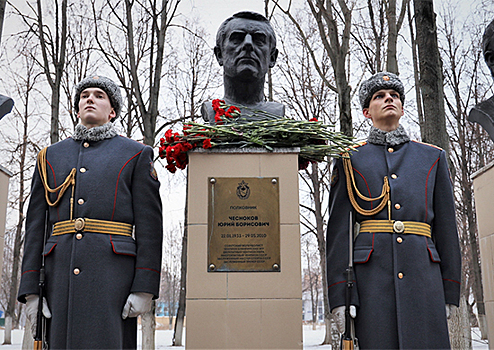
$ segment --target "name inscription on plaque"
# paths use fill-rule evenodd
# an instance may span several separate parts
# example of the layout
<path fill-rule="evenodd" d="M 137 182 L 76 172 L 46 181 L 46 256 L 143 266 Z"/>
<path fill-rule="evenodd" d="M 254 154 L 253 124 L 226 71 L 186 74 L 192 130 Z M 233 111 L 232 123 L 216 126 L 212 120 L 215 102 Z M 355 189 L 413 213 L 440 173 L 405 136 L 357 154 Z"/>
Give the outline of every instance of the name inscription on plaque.
<path fill-rule="evenodd" d="M 278 178 L 209 178 L 208 209 L 208 272 L 280 272 L 280 235 L 279 202 L 279 189 Z"/>

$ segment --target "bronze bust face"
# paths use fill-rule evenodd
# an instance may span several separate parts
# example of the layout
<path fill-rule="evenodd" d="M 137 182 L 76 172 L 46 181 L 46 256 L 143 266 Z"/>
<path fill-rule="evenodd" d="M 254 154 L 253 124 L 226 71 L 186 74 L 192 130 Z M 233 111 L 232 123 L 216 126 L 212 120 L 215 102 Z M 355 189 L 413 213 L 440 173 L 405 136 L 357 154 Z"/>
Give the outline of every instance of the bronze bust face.
<path fill-rule="evenodd" d="M 251 119 L 252 109 L 265 111 L 279 117 L 284 116 L 284 106 L 274 102 L 266 102 L 264 91 L 266 72 L 275 65 L 278 54 L 275 33 L 268 20 L 260 14 L 254 12 L 244 11 L 235 14 L 224 21 L 218 29 L 214 51 L 219 65 L 223 67 L 224 99 L 227 104 L 235 105 L 241 109 L 242 115 Z M 201 112 L 205 121 L 214 122 L 214 112 L 211 106 L 211 102 L 207 101 L 203 104 Z"/>
<path fill-rule="evenodd" d="M 484 34 L 483 39 L 482 47 L 485 61 L 490 70 L 493 77 L 494 77 L 494 19 L 488 26 L 486 29 Z"/>
<path fill-rule="evenodd" d="M 469 121 L 478 123 L 486 130 L 493 141 L 494 141 L 494 95 L 491 98 L 476 105 L 470 112 L 468 118 Z M 493 77 L 494 77 L 494 19 L 488 26 L 485 31 L 483 37 L 482 47 L 485 61 Z"/>
<path fill-rule="evenodd" d="M 220 40 L 214 50 L 218 62 L 224 69 L 224 76 L 237 82 L 246 81 L 264 81 L 265 76 L 269 68 L 272 68 L 275 64 L 278 52 L 275 46 L 276 45 L 272 29 L 268 22 L 259 21 L 247 18 L 234 18 L 224 25 Z"/>

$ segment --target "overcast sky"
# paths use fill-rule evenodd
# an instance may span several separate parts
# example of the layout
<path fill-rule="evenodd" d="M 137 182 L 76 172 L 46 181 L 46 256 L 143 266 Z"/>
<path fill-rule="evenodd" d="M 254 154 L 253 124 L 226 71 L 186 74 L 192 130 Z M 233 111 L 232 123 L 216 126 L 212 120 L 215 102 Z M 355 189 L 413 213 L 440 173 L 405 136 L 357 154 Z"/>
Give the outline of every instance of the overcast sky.
<path fill-rule="evenodd" d="M 200 18 L 205 27 L 212 30 L 211 34 L 213 37 L 217 29 L 223 20 L 235 13 L 244 10 L 250 10 L 264 14 L 264 0 L 182 0 L 180 7 L 180 11 L 183 15 L 188 16 L 192 14 Z M 446 4 L 458 4 L 458 15 L 466 15 L 471 12 L 476 10 L 477 6 L 482 0 L 434 0 L 434 9 L 436 13 Z M 292 0 L 292 7 L 299 7 L 307 0 Z M 279 0 L 280 5 L 284 7 L 289 3 L 289 0 Z M 270 1 L 269 8 L 273 9 L 273 1 Z"/>

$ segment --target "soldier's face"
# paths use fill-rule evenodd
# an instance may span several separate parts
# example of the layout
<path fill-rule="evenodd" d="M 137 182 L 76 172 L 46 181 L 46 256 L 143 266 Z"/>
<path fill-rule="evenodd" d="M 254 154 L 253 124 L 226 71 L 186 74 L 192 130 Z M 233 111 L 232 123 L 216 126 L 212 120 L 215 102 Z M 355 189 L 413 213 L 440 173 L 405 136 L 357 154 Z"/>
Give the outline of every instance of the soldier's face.
<path fill-rule="evenodd" d="M 99 88 L 94 87 L 85 89 L 81 92 L 80 96 L 78 117 L 81 119 L 81 124 L 89 128 L 102 125 L 110 121 L 116 115 L 109 98 L 105 91 Z"/>
<path fill-rule="evenodd" d="M 365 117 L 371 119 L 375 127 L 384 131 L 392 131 L 398 128 L 400 118 L 404 113 L 402 102 L 401 102 L 399 93 L 391 89 L 383 89 L 374 93 L 369 103 L 369 107 L 364 109 L 363 113 Z"/>
<path fill-rule="evenodd" d="M 269 68 L 273 67 L 276 61 L 277 55 L 277 50 L 271 51 L 271 47 L 268 24 L 260 21 L 242 18 L 236 18 L 227 23 L 225 30 L 225 37 L 221 49 L 215 51 L 216 56 L 220 65 L 224 67 L 224 74 L 229 77 L 236 78 L 243 80 L 256 80 L 263 79 Z"/>

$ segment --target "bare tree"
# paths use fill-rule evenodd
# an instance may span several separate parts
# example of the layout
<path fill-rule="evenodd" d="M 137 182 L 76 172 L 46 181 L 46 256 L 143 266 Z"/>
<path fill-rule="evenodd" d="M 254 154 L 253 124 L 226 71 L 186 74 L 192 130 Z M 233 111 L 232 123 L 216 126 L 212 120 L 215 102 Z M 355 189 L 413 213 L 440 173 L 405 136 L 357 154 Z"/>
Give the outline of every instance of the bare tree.
<path fill-rule="evenodd" d="M 388 34 L 387 57 L 387 65 L 386 70 L 395 74 L 399 74 L 397 57 L 397 44 L 398 34 L 402 26 L 405 17 L 406 9 L 407 5 L 410 0 L 402 0 L 401 9 L 397 20 L 396 16 L 397 10 L 397 0 L 389 0 L 386 4 L 386 16 L 388 24 Z"/>
<path fill-rule="evenodd" d="M 312 20 L 312 13 L 305 11 L 300 11 L 289 21 L 281 21 L 279 27 L 281 52 L 279 66 L 279 71 L 275 77 L 277 82 L 274 86 L 276 97 L 287 106 L 288 113 L 292 114 L 295 118 L 308 120 L 314 118 L 329 124 L 335 124 L 337 117 L 336 96 L 328 87 L 321 77 L 320 72 L 324 76 L 328 76 L 331 69 L 331 62 L 326 51 L 316 44 L 321 41 L 317 30 L 317 24 Z M 329 306 L 326 273 L 325 236 L 326 228 L 324 219 L 327 215 L 327 196 L 329 188 L 329 167 L 325 164 L 311 164 L 305 171 L 301 172 L 301 180 L 304 185 L 301 189 L 301 222 L 304 232 L 314 237 L 317 247 L 322 278 L 324 317 L 326 328 L 326 334 L 323 343 L 338 346 L 339 335 L 333 324 Z M 294 19 L 298 24 L 298 28 L 294 29 L 292 24 Z M 317 59 L 318 65 L 316 68 L 313 57 Z"/>
<path fill-rule="evenodd" d="M 443 20 L 444 26 L 440 32 L 443 38 L 442 53 L 445 64 L 444 71 L 445 79 L 446 99 L 447 113 L 452 144 L 451 155 L 456 171 L 456 197 L 459 233 L 462 238 L 464 260 L 462 296 L 465 300 L 463 305 L 469 309 L 464 315 L 473 314 L 472 310 L 473 306 L 468 301 L 472 293 L 478 314 L 478 323 L 483 339 L 487 339 L 487 331 L 480 261 L 480 253 L 471 174 L 483 166 L 485 160 L 483 156 L 479 158 L 479 152 L 484 152 L 492 149 L 492 145 L 485 133 L 481 132 L 478 126 L 467 121 L 467 114 L 470 106 L 477 103 L 480 94 L 486 94 L 488 90 L 482 89 L 483 85 L 488 86 L 490 82 L 490 77 L 479 77 L 480 66 L 483 60 L 481 45 L 481 33 L 486 24 L 480 26 L 476 20 L 475 25 L 469 26 L 460 23 L 455 14 L 455 8 L 450 6 L 443 10 Z M 469 323 L 469 316 L 458 320 L 463 328 L 468 327 Z M 474 326 L 477 321 L 474 316 Z"/>
<path fill-rule="evenodd" d="M 18 137 L 13 139 L 2 134 L 4 144 L 10 148 L 3 150 L 11 155 L 8 164 L 13 171 L 18 187 L 15 191 L 11 189 L 11 204 L 17 215 L 15 227 L 11 232 L 10 260 L 11 272 L 4 277 L 9 279 L 7 301 L 5 311 L 7 320 L 5 334 L 4 344 L 11 344 L 11 328 L 18 328 L 19 322 L 19 309 L 17 303 L 17 294 L 19 282 L 19 276 L 21 257 L 21 250 L 24 238 L 24 232 L 23 228 L 26 204 L 29 197 L 29 186 L 27 185 L 30 180 L 34 164 L 32 156 L 39 150 L 37 143 L 33 143 L 30 133 L 29 123 L 31 115 L 31 99 L 35 92 L 36 82 L 40 75 L 35 62 L 32 58 L 37 46 L 24 43 L 19 49 L 18 53 L 14 60 L 22 60 L 23 73 L 9 72 L 13 75 L 14 89 L 18 103 L 13 114 L 15 119 L 14 124 Z"/>
<path fill-rule="evenodd" d="M 311 243 L 309 241 L 309 237 L 305 236 L 306 240 L 302 245 L 302 253 L 307 264 L 303 274 L 302 287 L 302 292 L 308 292 L 310 296 L 312 315 L 312 329 L 316 330 L 318 311 L 318 306 L 320 298 L 320 291 L 322 291 L 322 276 L 320 268 L 319 256 L 319 252 L 314 250 Z"/>
<path fill-rule="evenodd" d="M 51 7 L 42 6 L 41 0 L 36 0 L 36 9 L 29 4 L 33 15 L 22 13 L 19 9 L 15 8 L 17 13 L 32 33 L 36 34 L 40 45 L 41 54 L 42 60 L 40 61 L 35 57 L 38 63 L 43 70 L 51 91 L 51 118 L 50 139 L 52 144 L 59 141 L 60 92 L 63 73 L 65 67 L 66 55 L 66 48 L 68 28 L 67 23 L 67 0 L 61 0 L 61 4 L 57 1 L 53 2 Z M 44 16 L 48 11 L 53 17 L 48 17 L 48 24 L 45 20 Z"/>
<path fill-rule="evenodd" d="M 439 52 L 437 37 L 437 30 L 434 9 L 432 0 L 413 0 L 414 7 L 416 32 L 416 39 L 418 50 L 420 77 L 419 83 L 423 108 L 425 112 L 424 124 L 422 136 L 422 141 L 436 145 L 444 149 L 449 156 L 449 138 L 446 129 L 444 102 L 442 63 Z"/>
<path fill-rule="evenodd" d="M 94 53 L 95 49 L 94 42 L 95 31 L 91 8 L 85 0 L 73 0 L 68 8 L 68 25 L 70 29 L 67 35 L 66 52 L 66 66 L 63 72 L 62 83 L 62 90 L 66 98 L 67 103 L 66 108 L 74 129 L 79 121 L 75 111 L 75 107 L 73 104 L 73 88 L 83 79 L 93 72 L 94 67 L 101 67 L 101 59 L 98 60 Z M 60 128 L 61 138 L 69 136 L 61 123 Z"/>
<path fill-rule="evenodd" d="M 162 69 L 166 53 L 165 49 L 166 35 L 176 14 L 179 0 L 170 0 L 137 2 L 129 0 L 121 1 L 106 0 L 102 7 L 98 6 L 99 2 L 93 0 L 92 5 L 96 31 L 96 39 L 100 53 L 117 76 L 122 86 L 126 92 L 128 104 L 128 112 L 133 114 L 143 138 L 145 144 L 154 146 L 156 134 L 156 125 L 159 112 L 158 105 L 161 89 Z"/>
<path fill-rule="evenodd" d="M 354 25 L 355 30 L 352 30 L 352 37 L 355 41 L 360 49 L 356 56 L 362 56 L 361 60 L 372 75 L 383 70 L 385 66 L 387 71 L 397 74 L 399 74 L 398 63 L 398 35 L 402 27 L 405 17 L 407 6 L 410 0 L 402 0 L 400 10 L 397 6 L 397 0 L 383 1 L 385 0 L 366 0 L 366 11 L 357 11 L 359 16 Z M 384 44 L 387 39 L 386 54 L 384 54 Z M 399 9 L 399 14 L 397 15 Z"/>
<path fill-rule="evenodd" d="M 317 25 L 317 31 L 319 35 L 322 46 L 330 59 L 334 78 L 334 85 L 327 77 L 327 73 L 320 68 L 319 63 L 314 53 L 313 46 L 307 41 L 307 35 L 291 12 L 291 0 L 287 9 L 282 8 L 278 1 L 274 0 L 275 5 L 289 18 L 298 30 L 308 49 L 316 69 L 327 87 L 338 94 L 338 103 L 340 127 L 340 131 L 346 135 L 353 136 L 353 130 L 351 110 L 351 88 L 348 81 L 348 74 L 346 66 L 349 53 L 351 23 L 352 15 L 352 8 L 348 6 L 346 1 L 342 0 L 338 0 L 339 10 L 338 12 L 332 1 L 318 0 L 307 0 L 307 4 Z M 339 28 L 343 28 L 341 32 Z"/>
<path fill-rule="evenodd" d="M 174 48 L 166 65 L 168 73 L 167 78 L 169 92 L 175 102 L 175 108 L 167 112 L 175 116 L 165 121 L 157 130 L 160 131 L 167 127 L 179 126 L 185 124 L 189 121 L 196 121 L 203 101 L 211 99 L 216 89 L 221 85 L 221 75 L 211 49 L 207 44 L 207 36 L 197 19 L 190 19 L 185 21 L 183 25 L 179 26 L 181 35 L 173 37 L 169 45 Z M 184 220 L 182 240 L 180 283 L 178 305 L 174 330 L 173 346 L 183 346 L 183 330 L 186 307 L 187 250 L 188 230 L 188 216 L 187 207 L 188 195 L 187 192 L 184 213 Z M 188 189 L 188 176 L 186 176 L 185 185 Z"/>

